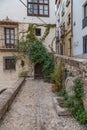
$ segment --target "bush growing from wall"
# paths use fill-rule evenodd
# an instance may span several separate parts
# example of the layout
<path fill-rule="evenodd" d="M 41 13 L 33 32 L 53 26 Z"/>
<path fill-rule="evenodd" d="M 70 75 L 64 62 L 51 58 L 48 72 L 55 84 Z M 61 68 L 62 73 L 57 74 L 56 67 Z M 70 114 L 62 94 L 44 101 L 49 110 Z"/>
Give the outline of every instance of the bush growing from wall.
<path fill-rule="evenodd" d="M 69 109 L 77 120 L 78 121 L 82 124 L 86 126 L 87 128 L 87 112 L 84 108 L 83 102 L 84 96 L 84 91 L 83 87 L 84 83 L 83 82 L 80 78 L 76 78 L 75 81 L 75 85 L 73 86 L 74 94 L 73 96 L 68 96 L 66 101 L 65 102 L 65 107 L 69 108 Z"/>

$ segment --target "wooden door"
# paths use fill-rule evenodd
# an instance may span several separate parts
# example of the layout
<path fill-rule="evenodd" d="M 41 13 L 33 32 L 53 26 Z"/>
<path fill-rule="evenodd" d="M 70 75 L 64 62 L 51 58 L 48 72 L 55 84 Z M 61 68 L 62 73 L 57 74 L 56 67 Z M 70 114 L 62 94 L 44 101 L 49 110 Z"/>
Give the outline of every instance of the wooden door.
<path fill-rule="evenodd" d="M 36 64 L 34 68 L 34 78 L 42 78 L 43 77 L 42 70 L 42 64 Z"/>

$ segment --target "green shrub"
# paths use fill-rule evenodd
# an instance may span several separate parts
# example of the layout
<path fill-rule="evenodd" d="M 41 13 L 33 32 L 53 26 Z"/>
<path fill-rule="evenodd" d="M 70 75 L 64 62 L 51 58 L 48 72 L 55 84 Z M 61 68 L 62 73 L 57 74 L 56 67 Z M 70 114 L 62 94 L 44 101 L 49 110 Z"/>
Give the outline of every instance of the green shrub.
<path fill-rule="evenodd" d="M 23 71 L 19 73 L 19 77 L 24 77 L 28 76 L 28 71 Z"/>
<path fill-rule="evenodd" d="M 55 82 L 56 86 L 59 86 L 57 87 L 62 88 L 64 81 L 64 64 L 62 60 L 60 60 L 59 64 L 57 66 L 54 71 L 54 72 L 51 77 L 53 78 L 51 79 Z"/>
<path fill-rule="evenodd" d="M 72 96 L 68 96 L 68 97 L 64 104 L 65 107 L 69 108 L 69 109 L 72 113 L 73 115 L 76 119 L 78 121 L 82 124 L 86 126 L 87 128 L 87 110 L 86 112 L 84 108 L 83 101 L 84 95 L 83 82 L 80 78 L 76 78 L 75 83 L 74 87 L 73 85 L 74 95 Z"/>
<path fill-rule="evenodd" d="M 70 77 L 74 77 L 75 76 L 74 73 L 70 71 L 69 73 L 68 71 L 68 76 Z"/>
<path fill-rule="evenodd" d="M 42 72 L 45 78 L 46 77 L 50 77 L 51 73 L 53 73 L 54 67 L 54 58 L 52 53 L 48 52 L 44 45 L 42 43 L 38 42 L 33 42 L 35 43 L 30 44 L 29 49 L 28 56 L 31 61 L 35 64 L 39 64 L 37 63 L 42 64 Z"/>
<path fill-rule="evenodd" d="M 82 111 L 78 110 L 76 114 L 76 119 L 82 124 L 87 125 L 87 111 Z"/>

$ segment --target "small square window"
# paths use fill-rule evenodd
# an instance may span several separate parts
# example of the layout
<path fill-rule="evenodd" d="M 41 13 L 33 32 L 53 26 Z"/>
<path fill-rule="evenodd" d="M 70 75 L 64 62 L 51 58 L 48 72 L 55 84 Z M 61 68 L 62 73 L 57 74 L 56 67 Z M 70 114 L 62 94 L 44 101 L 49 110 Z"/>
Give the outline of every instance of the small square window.
<path fill-rule="evenodd" d="M 41 29 L 40 28 L 36 28 L 36 31 L 35 29 L 36 36 L 41 36 Z"/>
<path fill-rule="evenodd" d="M 5 57 L 3 58 L 4 60 L 4 70 L 15 70 L 16 69 L 15 58 L 10 56 L 9 57 Z"/>

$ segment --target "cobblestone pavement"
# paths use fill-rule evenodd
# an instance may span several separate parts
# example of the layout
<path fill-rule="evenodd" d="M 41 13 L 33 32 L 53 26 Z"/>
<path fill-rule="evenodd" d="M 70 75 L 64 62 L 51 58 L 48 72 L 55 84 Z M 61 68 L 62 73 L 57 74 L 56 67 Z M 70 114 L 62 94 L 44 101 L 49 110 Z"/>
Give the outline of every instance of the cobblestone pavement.
<path fill-rule="evenodd" d="M 27 79 L 26 83 L 25 83 L 14 101 L 11 106 L 9 110 L 6 114 L 4 118 L 1 122 L 0 126 L 0 130 L 83 130 L 82 126 L 81 126 L 77 123 L 73 117 L 66 117 L 57 116 L 54 108 L 53 103 L 52 96 L 53 96 L 51 92 L 51 84 L 45 83 L 41 80 L 40 81 L 38 80 Z"/>

